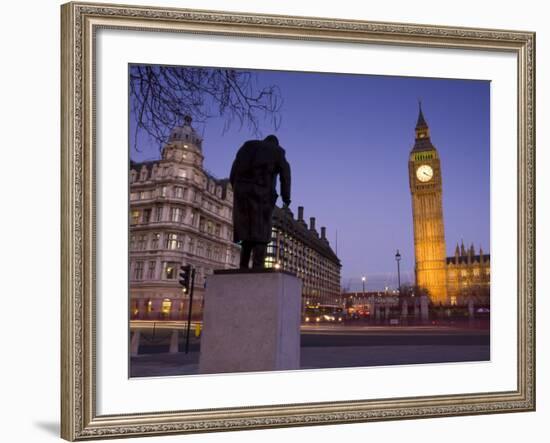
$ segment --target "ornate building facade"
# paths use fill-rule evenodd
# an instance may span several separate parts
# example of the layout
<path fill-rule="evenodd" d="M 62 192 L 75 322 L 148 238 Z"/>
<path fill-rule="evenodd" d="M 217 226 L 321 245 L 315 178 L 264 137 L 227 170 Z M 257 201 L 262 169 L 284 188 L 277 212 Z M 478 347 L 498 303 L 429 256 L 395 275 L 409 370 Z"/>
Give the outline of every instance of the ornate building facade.
<path fill-rule="evenodd" d="M 475 305 L 490 305 L 490 254 L 484 254 L 482 248 L 477 255 L 472 244 L 469 249 L 465 249 L 463 242 L 460 247 L 456 244 L 455 255 L 447 258 L 447 287 L 450 305 L 462 305 L 467 304 L 471 298 Z"/>
<path fill-rule="evenodd" d="M 303 304 L 332 303 L 340 296 L 340 261 L 332 249 L 326 235 L 326 228 L 321 226 L 320 235 L 316 229 L 316 219 L 311 216 L 309 227 L 304 220 L 304 209 L 301 205 L 298 209 L 298 216 L 296 220 L 288 208 L 283 209 L 276 207 L 273 218 L 272 240 L 268 247 L 266 261 L 266 268 L 275 267 L 295 273 L 303 282 L 302 298 Z"/>
<path fill-rule="evenodd" d="M 440 158 L 437 150 L 431 142 L 430 132 L 420 106 L 415 132 L 415 142 L 409 156 L 409 180 L 412 202 L 414 233 L 415 267 L 416 285 L 427 290 L 432 303 L 456 305 L 466 303 L 472 298 L 476 304 L 488 305 L 490 296 L 490 254 L 483 254 L 482 249 L 477 256 L 472 246 L 467 250 L 457 245 L 454 257 L 446 257 L 446 248 L 442 201 L 442 179 Z"/>
<path fill-rule="evenodd" d="M 215 179 L 203 169 L 202 140 L 192 127 L 190 118 L 186 118 L 182 126 L 174 128 L 162 151 L 160 160 L 130 164 L 130 218 L 129 263 L 131 319 L 185 319 L 188 311 L 188 294 L 183 294 L 179 282 L 180 266 L 190 264 L 197 270 L 194 289 L 193 312 L 195 316 L 201 316 L 206 277 L 216 269 L 238 268 L 241 248 L 233 242 L 232 212 L 233 196 L 230 181 Z M 303 281 L 303 299 L 312 302 L 327 302 L 340 295 L 340 262 L 330 246 L 323 226 L 320 236 L 315 227 L 315 218 L 311 218 L 309 228 L 303 218 L 303 207 L 298 208 L 299 216 L 296 220 L 290 210 L 276 207 L 273 218 L 272 240 L 269 246 L 265 264 L 267 268 L 274 267 L 293 272 Z"/>
<path fill-rule="evenodd" d="M 215 179 L 203 169 L 202 140 L 191 125 L 191 118 L 187 117 L 182 126 L 174 128 L 161 152 L 161 160 L 130 164 L 130 214 L 129 265 L 131 314 L 132 318 L 149 319 L 183 319 L 187 314 L 188 296 L 183 293 L 178 282 L 180 266 L 190 264 L 196 268 L 193 312 L 201 312 L 206 277 L 214 270 L 239 267 L 239 247 L 232 242 L 232 217 L 233 195 L 228 181 Z"/>

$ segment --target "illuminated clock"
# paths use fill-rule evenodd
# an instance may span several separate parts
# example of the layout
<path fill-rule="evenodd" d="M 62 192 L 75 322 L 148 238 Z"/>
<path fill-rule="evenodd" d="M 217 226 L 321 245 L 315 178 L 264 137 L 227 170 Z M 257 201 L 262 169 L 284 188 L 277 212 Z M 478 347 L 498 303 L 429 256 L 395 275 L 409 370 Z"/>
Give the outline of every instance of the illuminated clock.
<path fill-rule="evenodd" d="M 419 181 L 423 182 L 427 182 L 431 180 L 433 176 L 433 169 L 428 165 L 420 165 L 416 171 L 416 175 Z"/>

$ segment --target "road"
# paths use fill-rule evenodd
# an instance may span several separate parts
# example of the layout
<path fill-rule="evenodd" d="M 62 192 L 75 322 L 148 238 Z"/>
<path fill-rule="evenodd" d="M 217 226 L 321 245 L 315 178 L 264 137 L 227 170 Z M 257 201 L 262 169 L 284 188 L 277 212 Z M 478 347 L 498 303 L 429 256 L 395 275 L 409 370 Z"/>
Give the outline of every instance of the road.
<path fill-rule="evenodd" d="M 350 326 L 338 325 L 303 325 L 301 337 L 301 369 L 352 367 L 458 362 L 471 361 L 486 361 L 490 359 L 490 336 L 488 330 L 442 327 L 384 327 L 357 325 Z M 186 355 L 182 353 L 184 349 L 184 327 L 179 328 L 179 353 L 168 354 L 169 340 L 173 329 L 169 325 L 155 326 L 155 336 L 152 335 L 152 325 L 134 324 L 132 329 L 139 328 L 142 332 L 140 355 L 131 359 L 131 368 L 132 376 L 151 376 L 197 374 L 200 339 L 192 337 L 190 344 L 190 353 Z"/>
<path fill-rule="evenodd" d="M 489 330 L 484 330 L 443 327 L 387 327 L 365 326 L 345 326 L 341 327 L 327 326 L 309 326 L 302 327 L 301 342 L 302 347 L 321 346 L 408 346 L 426 346 L 430 345 L 453 346 L 475 346 L 480 345 L 489 346 L 490 342 Z"/>

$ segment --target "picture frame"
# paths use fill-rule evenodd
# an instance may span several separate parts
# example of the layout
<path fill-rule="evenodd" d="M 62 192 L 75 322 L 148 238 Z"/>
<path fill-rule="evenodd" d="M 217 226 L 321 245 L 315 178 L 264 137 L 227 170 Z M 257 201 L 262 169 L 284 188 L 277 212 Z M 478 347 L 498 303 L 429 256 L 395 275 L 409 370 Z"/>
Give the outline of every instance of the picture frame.
<path fill-rule="evenodd" d="M 385 23 L 323 18 L 282 16 L 73 2 L 62 6 L 61 75 L 62 85 L 61 138 L 62 142 L 61 211 L 61 287 L 61 437 L 71 441 L 101 438 L 175 434 L 404 419 L 531 411 L 535 410 L 535 34 L 531 32 L 464 28 L 429 25 Z M 125 411 L 105 414 L 98 413 L 98 368 L 97 353 L 102 344 L 98 342 L 97 258 L 100 247 L 97 232 L 97 211 L 101 204 L 96 197 L 96 189 L 105 172 L 97 170 L 97 37 L 97 33 L 104 28 L 122 33 L 139 32 L 261 39 L 288 42 L 319 42 L 335 44 L 379 45 L 383 48 L 422 48 L 428 50 L 465 50 L 511 54 L 516 57 L 517 77 L 517 152 L 517 288 L 510 288 L 517 302 L 516 389 L 382 398 L 349 399 L 217 407 L 155 410 L 146 412 Z"/>

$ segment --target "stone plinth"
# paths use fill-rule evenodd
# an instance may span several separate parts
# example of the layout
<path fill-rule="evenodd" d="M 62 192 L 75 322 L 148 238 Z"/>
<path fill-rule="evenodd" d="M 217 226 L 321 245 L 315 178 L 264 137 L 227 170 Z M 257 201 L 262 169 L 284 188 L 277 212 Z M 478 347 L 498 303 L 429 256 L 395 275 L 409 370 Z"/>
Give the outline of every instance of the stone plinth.
<path fill-rule="evenodd" d="M 203 323 L 199 369 L 199 373 L 219 373 L 300 369 L 300 317 L 302 282 L 296 276 L 282 272 L 254 272 L 224 271 L 207 277 L 206 291 L 204 300 Z"/>

